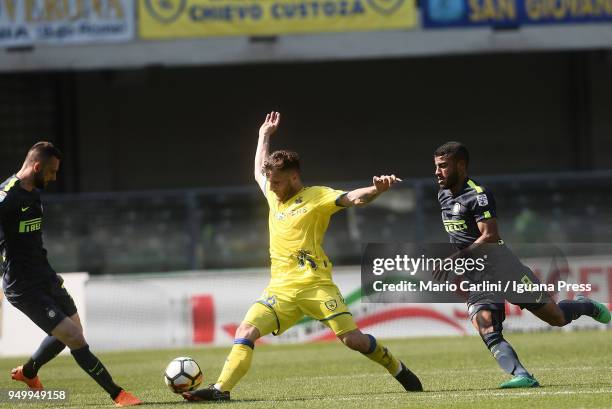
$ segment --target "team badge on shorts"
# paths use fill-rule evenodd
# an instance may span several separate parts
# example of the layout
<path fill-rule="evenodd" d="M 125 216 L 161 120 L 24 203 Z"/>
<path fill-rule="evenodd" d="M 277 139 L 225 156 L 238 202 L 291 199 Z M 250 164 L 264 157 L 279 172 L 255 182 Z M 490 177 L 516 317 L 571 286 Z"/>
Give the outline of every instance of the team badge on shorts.
<path fill-rule="evenodd" d="M 337 301 L 332 299 L 332 300 L 327 301 L 325 302 L 325 306 L 328 310 L 333 311 L 337 308 Z"/>

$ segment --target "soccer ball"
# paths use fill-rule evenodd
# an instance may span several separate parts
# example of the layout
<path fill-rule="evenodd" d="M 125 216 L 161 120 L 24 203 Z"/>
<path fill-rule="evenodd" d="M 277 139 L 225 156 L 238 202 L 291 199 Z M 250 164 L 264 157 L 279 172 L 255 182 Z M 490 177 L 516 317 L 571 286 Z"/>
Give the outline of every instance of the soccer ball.
<path fill-rule="evenodd" d="M 179 357 L 172 360 L 165 369 L 164 378 L 165 383 L 174 393 L 178 393 L 195 390 L 202 382 L 203 376 L 199 366 L 191 357 Z"/>

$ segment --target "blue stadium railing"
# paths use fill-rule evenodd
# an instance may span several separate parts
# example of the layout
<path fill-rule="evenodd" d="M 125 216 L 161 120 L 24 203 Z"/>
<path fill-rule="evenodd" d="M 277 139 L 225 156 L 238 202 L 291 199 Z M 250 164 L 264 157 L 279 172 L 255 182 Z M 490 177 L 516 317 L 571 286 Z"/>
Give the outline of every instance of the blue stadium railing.
<path fill-rule="evenodd" d="M 267 204 L 256 186 L 243 187 L 207 188 L 176 190 L 45 195 L 45 243 L 52 263 L 58 271 L 88 271 L 93 274 L 106 274 L 268 266 Z M 483 176 L 474 178 L 495 193 L 502 235 L 508 242 L 547 243 L 591 242 L 612 243 L 612 171 L 605 171 Z M 368 206 L 337 213 L 333 218 L 325 242 L 326 251 L 336 265 L 359 264 L 362 244 L 367 242 L 412 241 L 445 242 L 447 238 L 441 224 L 437 196 L 437 187 L 432 177 L 406 181 Z M 323 183 L 337 188 L 348 189 L 363 185 L 365 182 Z"/>

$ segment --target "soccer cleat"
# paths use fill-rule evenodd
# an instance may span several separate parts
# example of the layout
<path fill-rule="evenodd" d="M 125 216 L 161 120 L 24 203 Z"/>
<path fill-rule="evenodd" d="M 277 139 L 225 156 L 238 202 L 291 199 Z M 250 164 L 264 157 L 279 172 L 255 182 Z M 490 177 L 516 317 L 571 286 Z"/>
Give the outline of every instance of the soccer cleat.
<path fill-rule="evenodd" d="M 207 388 L 194 391 L 190 392 L 183 392 L 182 395 L 185 400 L 194 402 L 197 401 L 230 401 L 230 391 L 223 392 L 216 389 L 212 383 Z"/>
<path fill-rule="evenodd" d="M 143 402 L 135 396 L 125 390 L 121 390 L 118 396 L 114 400 L 116 407 L 123 407 L 139 405 L 143 403 Z"/>
<path fill-rule="evenodd" d="M 11 370 L 11 377 L 13 380 L 20 381 L 26 383 L 29 389 L 38 390 L 44 390 L 43 386 L 38 376 L 36 376 L 33 378 L 27 378 L 23 373 L 23 366 L 19 366 Z"/>
<path fill-rule="evenodd" d="M 416 391 L 423 391 L 422 385 L 418 377 L 412 372 L 400 361 L 401 369 L 397 376 L 395 377 L 405 389 L 407 391 L 415 392 Z"/>
<path fill-rule="evenodd" d="M 500 387 L 501 389 L 514 388 L 522 388 L 539 387 L 540 385 L 536 379 L 531 375 L 529 376 L 515 376 L 511 379 L 501 384 Z"/>
<path fill-rule="evenodd" d="M 582 301 L 591 302 L 595 307 L 596 312 L 593 318 L 597 321 L 603 324 L 608 324 L 611 320 L 611 314 L 608 308 L 603 304 L 596 301 L 580 295 L 576 297 L 576 301 Z"/>

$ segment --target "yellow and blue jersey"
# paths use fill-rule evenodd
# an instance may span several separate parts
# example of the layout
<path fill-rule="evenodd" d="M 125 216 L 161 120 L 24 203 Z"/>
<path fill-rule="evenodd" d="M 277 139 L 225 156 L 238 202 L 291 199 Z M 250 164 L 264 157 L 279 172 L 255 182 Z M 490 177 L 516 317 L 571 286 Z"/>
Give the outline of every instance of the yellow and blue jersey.
<path fill-rule="evenodd" d="M 269 225 L 271 269 L 271 279 L 269 287 L 275 288 L 296 289 L 315 284 L 324 284 L 332 282 L 331 272 L 332 264 L 323 249 L 323 241 L 332 215 L 343 208 L 336 201 L 346 192 L 326 187 L 318 186 L 304 187 L 292 197 L 282 204 L 266 183 L 265 193 L 269 206 Z"/>

